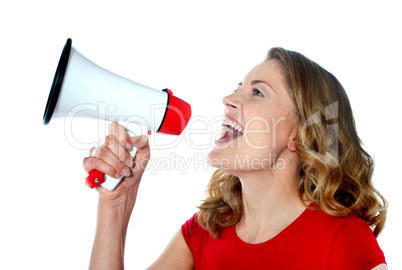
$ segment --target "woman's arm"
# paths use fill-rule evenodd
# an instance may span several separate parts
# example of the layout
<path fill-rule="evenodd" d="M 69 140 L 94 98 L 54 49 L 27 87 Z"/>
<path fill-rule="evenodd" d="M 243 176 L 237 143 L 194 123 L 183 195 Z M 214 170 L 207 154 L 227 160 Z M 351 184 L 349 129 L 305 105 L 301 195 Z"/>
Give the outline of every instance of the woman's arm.
<path fill-rule="evenodd" d="M 164 251 L 160 256 L 147 270 L 170 270 L 174 269 L 181 270 L 190 270 L 194 269 L 193 256 L 184 239 L 181 228 L 174 236 Z"/>
<path fill-rule="evenodd" d="M 105 139 L 105 143 L 96 148 L 91 149 L 91 155 L 83 160 L 83 165 L 86 171 L 95 169 L 104 173 L 111 177 L 116 178 L 124 177 L 115 190 L 111 191 L 107 190 L 100 186 L 95 187 L 99 194 L 99 198 L 96 230 L 90 263 L 90 269 L 124 269 L 124 248 L 127 229 L 131 214 L 135 204 L 138 190 L 143 173 L 150 156 L 150 151 L 147 137 L 145 136 L 130 138 L 125 129 L 116 123 L 112 123 L 109 127 L 110 134 Z M 134 147 L 138 148 L 134 159 L 131 157 L 129 152 Z"/>
<path fill-rule="evenodd" d="M 381 264 L 377 266 L 372 269 L 373 270 L 388 270 L 388 268 L 386 264 Z"/>
<path fill-rule="evenodd" d="M 109 191 L 100 186 L 96 187 L 99 193 L 99 197 L 96 232 L 91 257 L 89 269 L 124 269 L 124 254 L 125 242 L 128 225 L 132 211 L 134 207 L 141 179 L 147 163 L 150 157 L 150 151 L 147 136 L 142 136 L 135 138 L 130 138 L 125 129 L 116 123 L 112 123 L 109 128 L 110 135 L 105 139 L 105 143 L 99 147 L 92 149 L 90 157 L 85 158 L 83 164 L 86 171 L 95 169 L 117 178 L 125 176 L 114 191 Z M 180 230 L 175 235 L 165 250 L 160 257 L 149 269 L 168 269 L 187 270 L 193 268 L 193 258 Z M 129 152 L 133 146 L 137 148 L 137 152 L 134 161 L 130 156 Z"/>
<path fill-rule="evenodd" d="M 134 206 L 134 201 L 125 199 L 127 198 L 120 198 L 118 202 L 109 201 L 100 199 L 98 205 L 98 211 L 96 232 L 92 251 L 89 269 L 124 269 L 124 252 L 126 235 L 128 224 L 132 210 Z"/>
<path fill-rule="evenodd" d="M 126 204 L 122 202 L 116 205 L 100 200 L 98 207 L 98 216 L 96 234 L 91 257 L 90 269 L 124 269 L 124 253 L 125 241 L 128 223 L 129 218 L 134 205 L 130 203 Z M 156 261 L 147 269 L 150 270 L 190 270 L 194 269 L 193 264 L 193 256 L 186 243 L 180 229 L 174 236 L 164 251 Z"/>

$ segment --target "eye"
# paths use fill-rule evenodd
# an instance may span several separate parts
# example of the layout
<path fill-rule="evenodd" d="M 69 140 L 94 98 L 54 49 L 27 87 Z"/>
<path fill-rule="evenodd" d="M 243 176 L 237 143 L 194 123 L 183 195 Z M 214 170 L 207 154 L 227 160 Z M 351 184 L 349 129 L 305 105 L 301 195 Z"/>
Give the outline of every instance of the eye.
<path fill-rule="evenodd" d="M 259 89 L 255 88 L 253 88 L 253 95 L 262 96 L 263 96 L 263 94 Z"/>

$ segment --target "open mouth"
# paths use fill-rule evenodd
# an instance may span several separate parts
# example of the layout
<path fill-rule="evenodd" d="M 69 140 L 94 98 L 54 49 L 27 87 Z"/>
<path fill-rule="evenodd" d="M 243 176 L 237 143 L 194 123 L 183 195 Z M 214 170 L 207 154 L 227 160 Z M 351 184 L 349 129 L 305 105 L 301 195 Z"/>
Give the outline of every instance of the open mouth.
<path fill-rule="evenodd" d="M 237 122 L 227 119 L 226 118 L 222 124 L 222 127 L 224 132 L 219 140 L 220 141 L 226 141 L 234 139 L 239 137 L 243 135 L 244 130 Z"/>
<path fill-rule="evenodd" d="M 236 138 L 242 136 L 243 134 L 243 128 L 237 123 L 228 119 L 225 119 L 222 125 L 223 129 L 227 132 L 231 134 L 232 136 Z"/>

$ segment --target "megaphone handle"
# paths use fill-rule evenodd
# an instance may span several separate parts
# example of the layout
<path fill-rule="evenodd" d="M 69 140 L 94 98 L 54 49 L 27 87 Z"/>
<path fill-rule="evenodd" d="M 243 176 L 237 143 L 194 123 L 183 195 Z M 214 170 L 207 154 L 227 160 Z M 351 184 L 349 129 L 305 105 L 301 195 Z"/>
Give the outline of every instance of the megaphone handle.
<path fill-rule="evenodd" d="M 99 171 L 95 170 L 91 170 L 88 174 L 88 176 L 86 179 L 86 184 L 91 188 L 93 188 L 99 185 L 110 191 L 114 190 L 118 184 L 119 184 L 123 177 L 122 177 L 118 179 L 113 178 Z M 130 152 L 133 158 L 135 157 L 137 150 L 138 149 L 134 147 L 132 151 Z"/>
<path fill-rule="evenodd" d="M 122 177 L 118 179 L 113 178 L 99 171 L 95 170 L 91 170 L 88 174 L 88 176 L 86 179 L 86 183 L 91 189 L 99 185 L 110 191 L 113 191 L 120 182 L 121 181 L 123 177 Z M 137 148 L 133 147 L 133 149 L 130 153 L 134 160 L 137 150 Z M 130 130 L 126 128 L 125 128 L 127 132 L 128 132 L 130 136 L 134 136 L 136 134 Z"/>

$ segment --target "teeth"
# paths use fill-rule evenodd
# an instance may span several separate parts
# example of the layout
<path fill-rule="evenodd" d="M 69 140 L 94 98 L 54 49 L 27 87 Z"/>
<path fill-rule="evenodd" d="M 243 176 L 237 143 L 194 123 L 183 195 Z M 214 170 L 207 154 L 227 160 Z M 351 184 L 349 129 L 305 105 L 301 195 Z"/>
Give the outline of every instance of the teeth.
<path fill-rule="evenodd" d="M 226 131 L 232 134 L 232 135 L 236 135 L 235 134 L 234 130 L 236 130 L 241 134 L 238 136 L 241 136 L 243 132 L 243 128 L 235 122 L 230 121 L 232 120 L 225 119 L 222 125 Z M 232 129 L 228 128 L 231 127 Z"/>
<path fill-rule="evenodd" d="M 226 126 L 223 128 L 228 132 L 234 136 L 235 136 L 235 135 L 234 131 Z"/>

